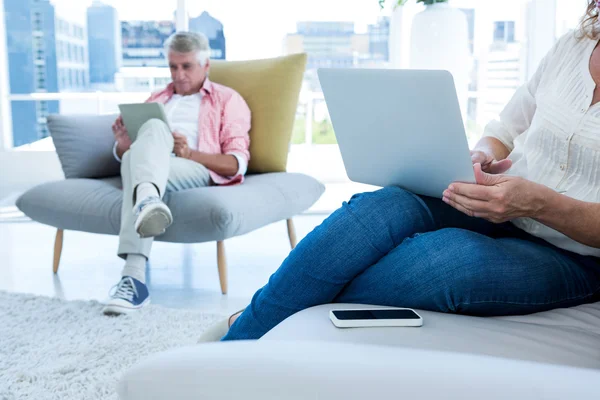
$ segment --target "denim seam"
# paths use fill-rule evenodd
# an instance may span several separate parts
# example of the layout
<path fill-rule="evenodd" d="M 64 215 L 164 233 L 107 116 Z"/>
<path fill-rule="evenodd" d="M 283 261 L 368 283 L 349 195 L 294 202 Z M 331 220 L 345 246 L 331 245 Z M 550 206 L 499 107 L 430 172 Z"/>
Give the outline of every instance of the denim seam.
<path fill-rule="evenodd" d="M 375 232 L 374 232 L 369 228 L 357 217 L 348 204 L 346 206 L 347 210 L 350 214 L 365 230 L 369 232 L 373 235 L 375 235 Z M 372 247 L 382 255 L 382 257 L 386 255 L 388 253 L 381 251 L 376 245 L 375 246 L 369 238 L 368 240 L 368 235 L 364 235 L 370 246 Z"/>
<path fill-rule="evenodd" d="M 543 302 L 530 302 L 526 303 L 522 302 L 506 301 L 500 301 L 488 300 L 469 302 L 465 302 L 463 301 L 459 302 L 459 306 L 462 305 L 468 305 L 490 303 L 494 303 L 507 304 L 528 306 L 556 304 L 574 300 L 581 300 L 593 297 L 599 293 L 600 293 L 600 288 L 598 288 L 590 294 L 571 297 L 557 301 Z"/>
<path fill-rule="evenodd" d="M 320 282 L 329 284 L 338 285 L 345 285 L 349 282 L 345 281 L 338 281 L 340 282 L 333 281 L 329 281 L 325 279 L 315 276 L 309 272 L 306 272 L 307 275 L 311 277 L 311 278 Z"/>

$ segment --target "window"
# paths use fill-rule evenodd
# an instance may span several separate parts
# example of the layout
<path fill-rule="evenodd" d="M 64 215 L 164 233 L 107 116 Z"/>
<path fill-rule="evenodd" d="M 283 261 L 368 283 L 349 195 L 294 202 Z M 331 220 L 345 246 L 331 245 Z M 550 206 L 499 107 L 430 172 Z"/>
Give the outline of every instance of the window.
<path fill-rule="evenodd" d="M 70 79 L 70 86 L 71 88 L 75 88 L 78 86 L 76 70 L 73 69 L 69 69 Z"/>
<path fill-rule="evenodd" d="M 42 91 L 46 90 L 46 73 L 45 69 L 46 69 L 45 65 L 35 65 L 35 85 L 36 91 Z"/>
<path fill-rule="evenodd" d="M 39 101 L 37 102 L 36 103 L 36 108 L 37 112 L 40 117 L 44 118 L 48 116 L 48 103 L 45 101 Z"/>
<path fill-rule="evenodd" d="M 32 20 L 33 26 L 33 30 L 36 31 L 42 31 L 43 29 L 43 19 L 42 14 L 38 11 L 34 11 Z"/>
<path fill-rule="evenodd" d="M 393 54 L 389 53 L 390 34 L 394 29 L 389 10 L 381 12 L 376 1 L 310 0 L 291 2 L 276 0 L 235 1 L 235 8 L 223 0 L 206 0 L 201 2 L 187 1 L 190 29 L 202 30 L 206 23 L 201 16 L 204 10 L 223 24 L 223 30 L 209 31 L 213 57 L 234 60 L 275 57 L 292 52 L 308 51 L 309 62 L 303 85 L 303 93 L 294 134 L 295 144 L 305 141 L 307 131 L 313 134 L 313 143 L 330 142 L 329 129 L 323 122 L 328 117 L 326 105 L 319 99 L 322 94 L 316 71 L 320 67 L 362 67 L 385 68 Z M 18 42 L 6 42 L 14 60 L 33 59 L 29 66 L 9 64 L 10 87 L 17 93 L 18 82 L 35 82 L 33 88 L 50 92 L 83 90 L 89 84 L 92 90 L 126 90 L 119 80 L 131 82 L 130 88 L 142 92 L 162 87 L 170 81 L 169 74 L 158 73 L 154 76 L 146 69 L 142 75 L 135 68 L 166 66 L 162 46 L 165 39 L 175 31 L 173 16 L 178 4 L 177 0 L 105 0 L 98 2 L 87 1 L 87 15 L 68 17 L 74 20 L 62 20 L 59 10 L 73 4 L 73 0 L 53 0 L 47 3 L 55 7 L 57 17 L 53 23 L 44 19 L 41 2 L 25 12 L 20 1 L 4 0 L 4 7 L 29 22 L 8 35 L 19 38 Z M 524 67 L 531 42 L 527 37 L 527 5 L 531 0 L 514 0 L 502 3 L 501 12 L 487 12 L 498 3 L 491 0 L 455 0 L 456 4 L 465 14 L 468 25 L 469 44 L 474 62 L 469 68 L 470 75 L 467 119 L 472 126 L 484 126 L 491 116 L 487 114 L 487 104 L 507 102 L 505 91 L 499 87 L 521 83 L 525 76 Z M 557 33 L 574 27 L 584 10 L 576 11 L 575 0 L 556 0 L 558 5 L 556 19 Z M 36 135 L 13 128 L 14 143 L 23 143 Z M 34 67 L 35 61 L 58 64 L 48 65 L 43 74 Z M 97 102 L 90 101 L 89 113 L 97 112 Z M 307 107 L 305 98 L 315 98 L 314 108 Z M 306 109 L 312 109 L 313 122 L 307 120 Z M 59 112 L 71 113 L 66 102 Z M 13 121 L 12 127 L 25 126 L 21 121 Z M 121 57 L 116 57 L 118 48 L 123 51 Z M 247 29 L 249 19 L 254 29 Z M 19 118 L 36 118 L 22 114 Z M 547 12 L 549 7 L 535 12 Z M 140 81 L 132 80 L 144 76 Z"/>
<path fill-rule="evenodd" d="M 57 41 L 57 53 L 58 61 L 63 61 L 65 56 L 63 47 L 62 45 L 62 41 Z"/>
<path fill-rule="evenodd" d="M 496 42 L 515 43 L 515 21 L 501 21 L 494 23 L 494 41 Z"/>

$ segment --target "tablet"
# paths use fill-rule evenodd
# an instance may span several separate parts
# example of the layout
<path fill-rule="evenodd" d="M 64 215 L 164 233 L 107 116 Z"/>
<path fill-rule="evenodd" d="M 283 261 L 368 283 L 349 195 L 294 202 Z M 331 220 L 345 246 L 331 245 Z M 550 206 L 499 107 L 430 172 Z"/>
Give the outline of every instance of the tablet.
<path fill-rule="evenodd" d="M 158 119 L 164 122 L 169 126 L 164 107 L 164 105 L 160 103 L 137 103 L 133 104 L 120 104 L 119 107 L 124 124 L 133 143 L 137 137 L 137 135 L 142 125 L 150 119 Z"/>

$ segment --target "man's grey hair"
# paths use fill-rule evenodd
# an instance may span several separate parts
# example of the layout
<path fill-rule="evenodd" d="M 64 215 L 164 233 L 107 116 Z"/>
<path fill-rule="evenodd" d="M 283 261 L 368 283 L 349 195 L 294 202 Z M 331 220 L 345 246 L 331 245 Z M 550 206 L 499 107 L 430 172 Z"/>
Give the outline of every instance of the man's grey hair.
<path fill-rule="evenodd" d="M 210 57 L 211 51 L 208 38 L 203 33 L 185 32 L 177 32 L 168 38 L 165 43 L 166 56 L 171 51 L 179 53 L 189 53 L 193 52 L 196 53 L 197 59 L 201 66 L 205 66 Z"/>

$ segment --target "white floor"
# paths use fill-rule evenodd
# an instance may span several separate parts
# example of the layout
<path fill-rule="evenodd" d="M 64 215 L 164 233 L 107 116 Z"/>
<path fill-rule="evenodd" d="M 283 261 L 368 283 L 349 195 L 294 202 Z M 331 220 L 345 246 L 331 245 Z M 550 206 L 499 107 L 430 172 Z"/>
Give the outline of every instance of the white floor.
<path fill-rule="evenodd" d="M 256 290 L 262 287 L 288 254 L 290 250 L 285 222 L 279 222 L 245 236 L 226 241 L 226 245 L 229 267 L 229 295 L 223 296 L 220 292 L 216 262 L 216 243 L 189 245 L 155 243 L 149 264 L 148 275 L 149 286 L 153 303 L 176 308 L 192 308 L 221 313 L 232 313 L 246 306 Z M 104 300 L 109 290 L 119 279 L 123 261 L 116 257 L 117 238 L 113 236 L 98 235 L 66 231 L 62 259 L 58 275 L 52 274 L 52 260 L 55 229 L 32 222 L 16 222 L 12 223 L 0 223 L 0 290 L 61 297 L 68 299 L 87 299 Z M 308 215 L 295 218 L 298 237 L 302 238 L 324 219 L 326 215 Z"/>

